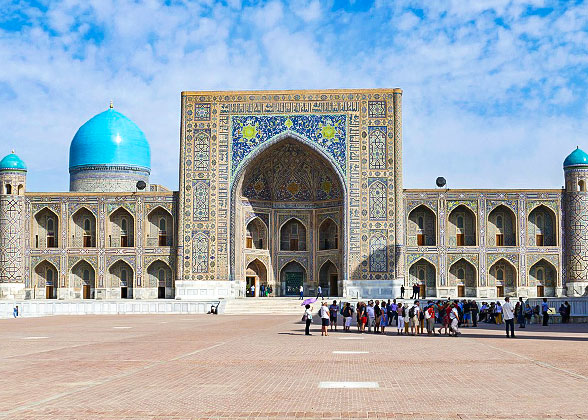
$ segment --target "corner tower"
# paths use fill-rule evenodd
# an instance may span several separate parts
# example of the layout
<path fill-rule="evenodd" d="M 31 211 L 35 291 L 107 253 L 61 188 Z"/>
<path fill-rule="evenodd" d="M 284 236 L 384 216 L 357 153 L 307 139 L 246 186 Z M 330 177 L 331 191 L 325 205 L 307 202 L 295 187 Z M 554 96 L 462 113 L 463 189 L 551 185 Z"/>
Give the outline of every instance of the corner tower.
<path fill-rule="evenodd" d="M 150 148 L 144 134 L 135 123 L 121 113 L 115 111 L 111 102 L 109 109 L 95 116 L 81 126 L 75 135 L 70 146 L 69 170 L 70 174 L 70 191 L 83 192 L 129 192 L 136 191 L 136 185 L 138 181 L 144 181 L 149 191 L 150 157 Z"/>
<path fill-rule="evenodd" d="M 565 180 L 564 203 L 565 214 L 564 219 L 564 256 L 565 278 L 568 296 L 582 296 L 588 291 L 588 170 L 588 154 L 577 147 L 565 160 L 563 164 Z"/>
<path fill-rule="evenodd" d="M 23 265 L 24 247 L 24 195 L 26 183 L 26 164 L 13 152 L 5 157 L 0 161 L 0 298 L 21 298 L 24 291 Z"/>

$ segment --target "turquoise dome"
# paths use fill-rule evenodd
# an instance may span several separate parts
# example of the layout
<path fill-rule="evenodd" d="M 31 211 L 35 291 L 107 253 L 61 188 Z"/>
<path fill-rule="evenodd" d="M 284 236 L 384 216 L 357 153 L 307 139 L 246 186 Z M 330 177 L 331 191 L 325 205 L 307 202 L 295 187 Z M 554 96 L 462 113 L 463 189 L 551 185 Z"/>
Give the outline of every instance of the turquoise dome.
<path fill-rule="evenodd" d="M 122 114 L 114 110 L 112 106 L 107 110 L 96 115 L 79 128 L 70 145 L 70 151 L 69 168 L 97 165 L 125 165 L 150 169 L 150 147 L 144 134 L 135 123 Z"/>
<path fill-rule="evenodd" d="M 12 153 L 4 157 L 0 162 L 0 170 L 17 170 L 26 171 L 27 169 L 25 164 L 12 150 Z"/>
<path fill-rule="evenodd" d="M 564 160 L 563 167 L 577 166 L 581 165 L 584 166 L 588 166 L 588 154 L 582 150 L 577 147 L 572 153 L 568 155 L 566 159 Z"/>

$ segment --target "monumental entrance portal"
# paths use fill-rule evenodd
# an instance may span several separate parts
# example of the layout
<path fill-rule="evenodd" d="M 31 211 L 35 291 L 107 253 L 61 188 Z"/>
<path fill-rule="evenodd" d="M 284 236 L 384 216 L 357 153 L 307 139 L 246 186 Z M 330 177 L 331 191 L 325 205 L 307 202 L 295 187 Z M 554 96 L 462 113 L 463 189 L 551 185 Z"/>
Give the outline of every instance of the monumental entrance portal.
<path fill-rule="evenodd" d="M 276 296 L 297 295 L 302 284 L 306 293 L 314 293 L 320 284 L 325 293 L 334 296 L 391 292 L 403 282 L 403 219 L 401 165 L 401 89 L 396 89 L 350 91 L 208 92 L 183 92 L 182 104 L 179 233 L 179 243 L 176 288 L 194 289 L 192 294 L 229 295 L 241 294 L 253 286 L 256 295 L 262 286 L 271 286 Z"/>

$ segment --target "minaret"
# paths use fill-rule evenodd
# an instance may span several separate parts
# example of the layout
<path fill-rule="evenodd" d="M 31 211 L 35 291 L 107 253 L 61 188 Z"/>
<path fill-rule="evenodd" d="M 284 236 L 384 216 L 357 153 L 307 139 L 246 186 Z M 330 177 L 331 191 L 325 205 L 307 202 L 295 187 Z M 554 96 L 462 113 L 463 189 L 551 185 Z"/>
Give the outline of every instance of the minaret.
<path fill-rule="evenodd" d="M 26 184 L 26 164 L 13 152 L 5 157 L 0 161 L 0 298 L 24 298 L 24 293 L 24 202 L 24 196 Z"/>
<path fill-rule="evenodd" d="M 577 147 L 565 160 L 563 165 L 565 179 L 564 202 L 564 246 L 563 253 L 565 272 L 565 284 L 567 296 L 580 296 L 588 294 L 588 176 L 588 154 Z"/>

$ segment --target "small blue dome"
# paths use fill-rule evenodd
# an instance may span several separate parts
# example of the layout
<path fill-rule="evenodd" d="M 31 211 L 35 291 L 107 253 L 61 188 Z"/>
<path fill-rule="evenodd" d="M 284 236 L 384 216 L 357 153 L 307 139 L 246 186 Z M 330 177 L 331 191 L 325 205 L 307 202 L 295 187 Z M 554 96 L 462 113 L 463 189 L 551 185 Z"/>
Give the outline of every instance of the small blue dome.
<path fill-rule="evenodd" d="M 69 168 L 92 165 L 126 165 L 150 169 L 150 147 L 143 133 L 135 123 L 122 114 L 114 110 L 111 105 L 109 109 L 95 116 L 80 127 L 74 137 L 70 146 L 70 153 Z"/>
<path fill-rule="evenodd" d="M 12 150 L 12 153 L 4 157 L 0 162 L 0 170 L 15 170 L 26 171 L 27 169 L 25 164 Z"/>
<path fill-rule="evenodd" d="M 582 166 L 588 166 L 588 154 L 582 150 L 577 147 L 572 153 L 568 155 L 566 159 L 564 160 L 563 167 L 577 166 L 581 165 Z"/>

